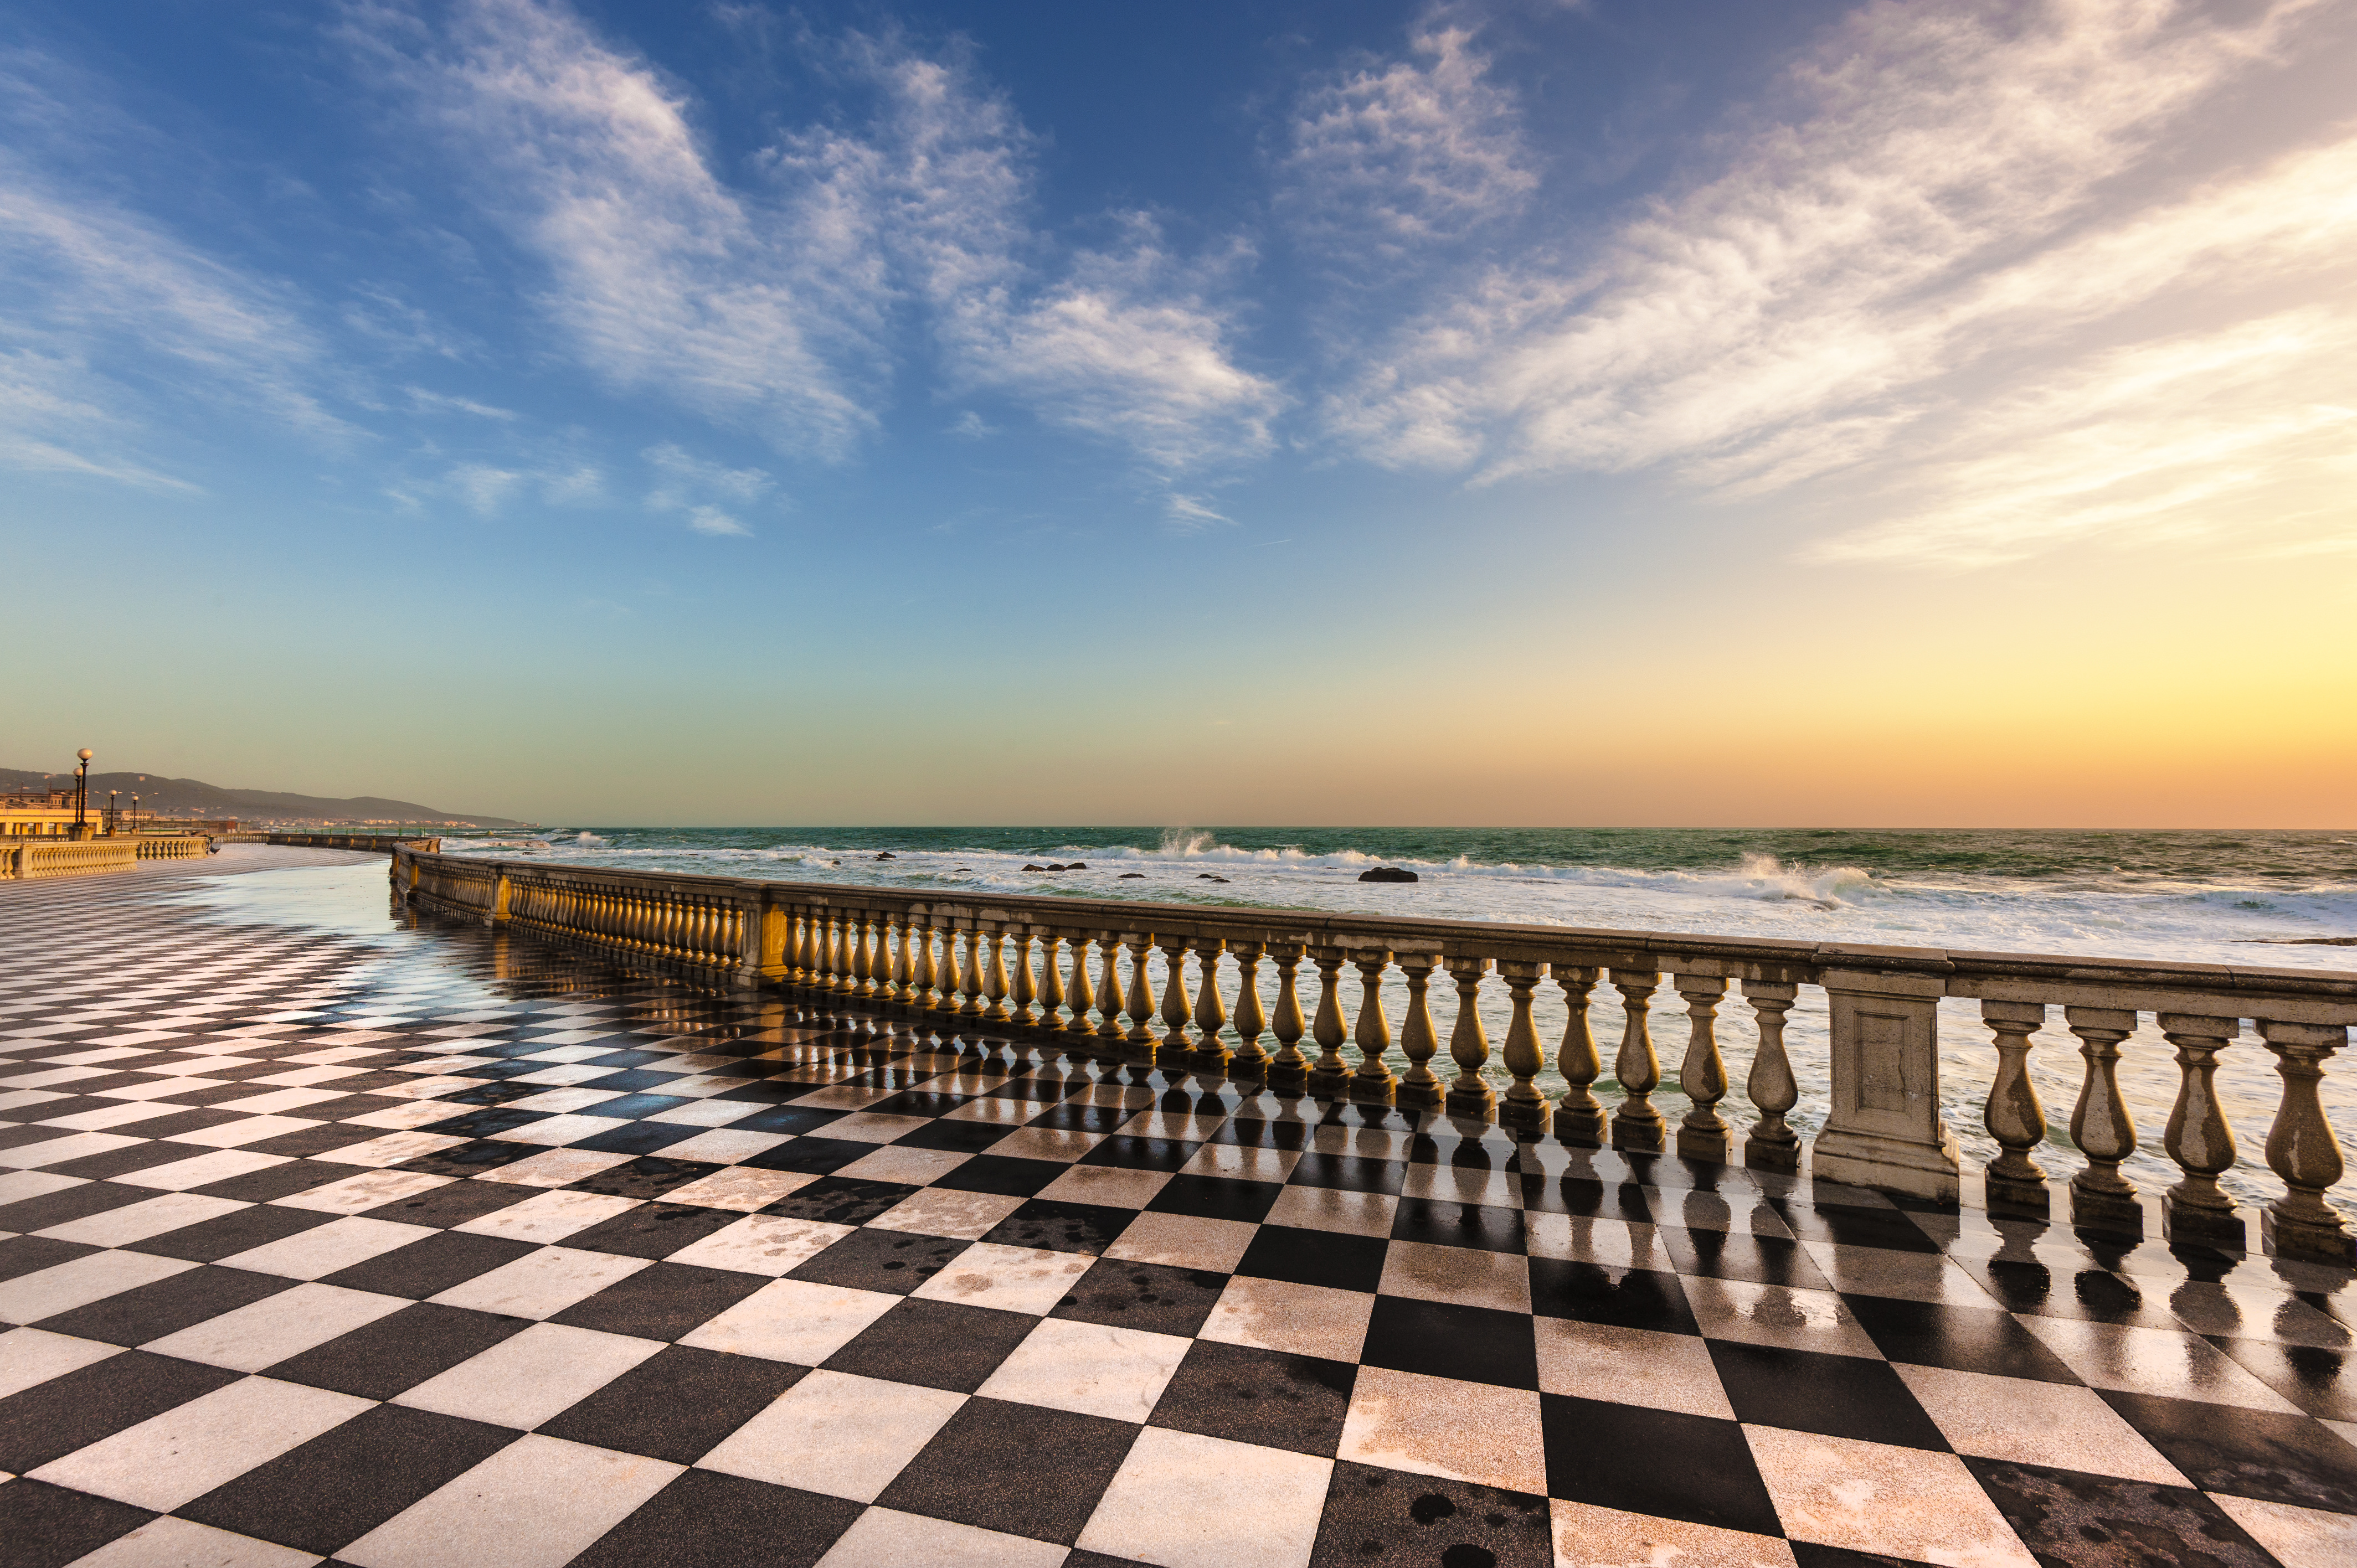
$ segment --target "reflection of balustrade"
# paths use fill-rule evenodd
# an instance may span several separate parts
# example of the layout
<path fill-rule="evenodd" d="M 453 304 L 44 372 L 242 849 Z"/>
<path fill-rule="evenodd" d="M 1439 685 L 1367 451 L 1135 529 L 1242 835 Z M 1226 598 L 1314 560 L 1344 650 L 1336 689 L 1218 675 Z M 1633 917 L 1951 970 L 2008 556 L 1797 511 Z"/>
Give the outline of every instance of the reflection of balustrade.
<path fill-rule="evenodd" d="M 2035 1159 L 2048 1123 L 2028 1072 L 2033 1036 L 2058 1005 L 2083 1060 L 2071 1136 L 2088 1162 L 2068 1186 L 2072 1223 L 2112 1234 L 2140 1235 L 2147 1205 L 2121 1167 L 2140 1144 L 2115 1082 L 2122 1045 L 2151 1015 L 2176 1051 L 2181 1087 L 2160 1145 L 2183 1176 L 2157 1203 L 2170 1240 L 2228 1249 L 2242 1246 L 2245 1222 L 2216 1178 L 2234 1163 L 2234 1141 L 2212 1082 L 2220 1053 L 2239 1047 L 2250 1020 L 2284 1086 L 2264 1152 L 2284 1190 L 2261 1217 L 2265 1243 L 2285 1256 L 2350 1261 L 2345 1220 L 2324 1197 L 2342 1172 L 2341 1153 L 2319 1102 L 2320 1076 L 2357 1020 L 2357 974 L 1878 948 L 1043 897 L 935 897 L 876 888 L 684 876 L 436 855 L 404 848 L 395 853 L 395 885 L 437 907 L 637 958 L 707 982 L 780 986 L 822 1016 L 855 1002 L 951 1035 L 967 1027 L 1168 1069 L 1265 1082 L 1272 1090 L 1492 1118 L 1518 1133 L 1645 1159 L 1663 1154 L 1671 1132 L 1651 1096 L 1663 1079 L 1651 1028 L 1651 1005 L 1664 982 L 1685 1002 L 1687 1030 L 1677 1081 L 1690 1106 L 1675 1133 L 1678 1155 L 1778 1173 L 1803 1169 L 1802 1138 L 1784 1120 L 1800 1100 L 1782 1032 L 1803 986 L 1823 992 L 1830 1031 L 1830 1108 L 1805 1161 L 1811 1176 L 1945 1202 L 1960 1195 L 1964 1164 L 1940 1113 L 1937 1009 L 1943 997 L 1977 1000 L 1993 1043 L 1985 1124 L 2003 1151 L 1983 1178 L 1993 1212 L 2047 1215 L 2047 1175 Z M 1730 1085 L 1718 1038 L 1730 981 L 1749 1008 L 1757 1037 L 1744 1091 L 1758 1114 L 1739 1133 L 1720 1112 Z M 1552 1103 L 1535 1083 L 1546 1059 L 1531 1013 L 1542 980 L 1558 989 L 1570 1015 L 1555 1061 L 1566 1088 Z M 1609 1108 L 1593 1092 L 1604 1072 L 1587 1017 L 1599 983 L 1625 1017 L 1613 1073 L 1621 1099 Z M 1485 1075 L 1491 1047 L 1478 1012 L 1489 986 L 1503 989 L 1512 1019 L 1500 1054 L 1509 1079 L 1501 1094 Z M 1430 1069 L 1440 1047 L 1426 996 L 1437 973 L 1458 999 L 1448 1082 Z M 1409 993 L 1395 1076 L 1382 988 L 1395 967 Z M 1318 991 L 1305 1027 L 1298 966 L 1308 959 Z M 1356 1017 L 1342 995 L 1345 966 L 1358 971 Z M 1275 1001 L 1263 1009 L 1262 964 L 1274 971 Z M 1158 952 L 1164 970 L 1158 1000 L 1147 961 Z"/>

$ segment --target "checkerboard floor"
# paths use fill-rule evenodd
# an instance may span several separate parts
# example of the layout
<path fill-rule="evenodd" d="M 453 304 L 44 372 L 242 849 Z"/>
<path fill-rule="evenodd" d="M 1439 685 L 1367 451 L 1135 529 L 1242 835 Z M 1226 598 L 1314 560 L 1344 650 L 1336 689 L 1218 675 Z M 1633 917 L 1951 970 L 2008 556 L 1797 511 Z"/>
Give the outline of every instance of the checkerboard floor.
<path fill-rule="evenodd" d="M 2092 1246 L 2052 1230 L 1723 1168 L 1526 1144 L 1482 1127 L 1269 1096 L 998 1041 L 705 993 L 457 922 L 358 937 L 382 890 L 316 927 L 190 908 L 193 882 L 257 889 L 360 857 L 257 848 L 104 878 L 0 886 L 0 1565 L 829 1564 L 2339 1564 L 2357 1561 L 2357 1286 L 2337 1271 Z"/>

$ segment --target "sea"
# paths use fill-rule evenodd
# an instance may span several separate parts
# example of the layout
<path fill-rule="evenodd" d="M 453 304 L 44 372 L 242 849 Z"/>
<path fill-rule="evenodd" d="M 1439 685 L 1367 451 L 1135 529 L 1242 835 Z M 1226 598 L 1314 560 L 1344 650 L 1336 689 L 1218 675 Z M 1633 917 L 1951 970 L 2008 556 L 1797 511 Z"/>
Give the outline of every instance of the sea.
<path fill-rule="evenodd" d="M 671 829 L 576 825 L 445 843 L 447 852 L 594 865 L 929 891 L 1125 898 L 1248 908 L 1284 908 L 1717 935 L 1931 946 L 2356 972 L 2357 924 L 2357 831 L 2321 832 L 1097 827 Z M 2251 1034 L 2223 1055 L 2218 1083 L 2243 1155 L 2225 1185 L 2249 1201 L 2279 1190 L 2261 1155 L 2278 1090 L 2271 1058 Z M 1999 1152 L 1980 1123 L 1995 1053 L 1973 1003 L 1944 1003 L 1941 1023 L 1943 1110 L 1968 1157 L 1985 1161 Z M 2126 1045 L 2120 1077 L 2142 1144 L 2126 1171 L 2150 1191 L 2178 1176 L 2158 1146 L 2179 1080 L 2169 1048 L 2148 1021 Z M 2049 1118 L 2050 1143 L 2039 1158 L 2059 1178 L 2081 1166 L 2067 1132 L 2082 1065 L 2058 1010 L 2033 1043 L 2032 1071 Z M 1827 1086 L 1823 996 L 1805 988 L 1787 1036 L 1803 1097 L 1790 1120 L 1806 1134 L 1823 1122 Z M 1665 1078 L 1654 1099 L 1674 1120 L 1688 1109 L 1675 1080 L 1687 1034 L 1683 1005 L 1666 986 L 1655 997 L 1652 1031 Z M 1755 1036 L 1749 1007 L 1733 995 L 1721 1006 L 1717 1036 L 1734 1089 L 1720 1111 L 1739 1128 L 1751 1118 L 1741 1090 Z M 2345 1145 L 2357 1133 L 2357 1059 L 2328 1068 L 2327 1111 Z M 1589 1015 L 1609 1072 L 1597 1092 L 1609 1102 L 1621 1015 L 1611 992 L 1600 986 Z M 1505 992 L 1486 983 L 1480 1013 L 1495 1051 L 1507 1025 Z M 1551 1050 L 1566 1022 L 1559 992 L 1543 986 L 1536 1020 Z M 1455 995 L 1436 983 L 1430 1003 L 1444 1042 L 1453 1025 Z M 1406 992 L 1395 971 L 1383 993 L 1396 1039 Z M 1415 872 L 1415 883 L 1361 883 L 1360 874 L 1381 865 Z M 1539 1082 L 1551 1094 L 1563 1087 L 1551 1070 Z"/>

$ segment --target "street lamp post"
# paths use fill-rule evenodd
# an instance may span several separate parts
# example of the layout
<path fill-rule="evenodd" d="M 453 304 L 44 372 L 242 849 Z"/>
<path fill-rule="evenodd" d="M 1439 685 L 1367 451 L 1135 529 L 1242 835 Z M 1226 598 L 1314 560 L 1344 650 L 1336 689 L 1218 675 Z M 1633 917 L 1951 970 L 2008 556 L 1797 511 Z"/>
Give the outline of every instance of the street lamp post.
<path fill-rule="evenodd" d="M 79 766 L 76 774 L 76 815 L 73 836 L 77 841 L 87 839 L 91 836 L 87 822 L 87 770 L 93 752 L 85 747 L 78 751 Z"/>
<path fill-rule="evenodd" d="M 119 831 L 120 818 L 118 800 L 120 791 L 109 790 L 109 804 L 105 817 L 105 832 L 112 837 Z"/>
<path fill-rule="evenodd" d="M 138 815 L 140 797 L 136 792 L 132 795 L 131 823 L 131 832 L 135 835 L 138 831 Z"/>

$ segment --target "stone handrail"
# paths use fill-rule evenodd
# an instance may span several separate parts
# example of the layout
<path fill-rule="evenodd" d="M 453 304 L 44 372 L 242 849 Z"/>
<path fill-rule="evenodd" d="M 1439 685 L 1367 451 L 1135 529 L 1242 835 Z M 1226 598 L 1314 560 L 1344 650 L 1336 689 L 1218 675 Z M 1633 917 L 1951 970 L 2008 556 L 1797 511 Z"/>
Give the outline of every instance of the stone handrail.
<path fill-rule="evenodd" d="M 138 859 L 194 858 L 204 856 L 211 852 L 211 841 L 207 835 L 191 833 L 184 834 L 142 834 L 134 836 Z"/>
<path fill-rule="evenodd" d="M 2284 1084 L 2265 1155 L 2286 1190 L 2261 1215 L 2264 1244 L 2281 1256 L 2349 1264 L 2353 1248 L 2341 1215 L 2323 1197 L 2344 1166 L 2318 1091 L 2324 1065 L 2357 1022 L 2357 973 L 1845 944 L 1031 896 L 945 894 L 590 868 L 432 854 L 396 848 L 392 876 L 403 897 L 611 952 L 709 983 L 779 986 L 803 996 L 1027 1034 L 1097 1054 L 1301 1092 L 1491 1118 L 1525 1136 L 1797 1173 L 1801 1139 L 1785 1120 L 1799 1096 L 1783 1043 L 1784 1019 L 1804 984 L 1824 992 L 1830 1025 L 1831 1110 L 1808 1155 L 1813 1176 L 1944 1202 L 1959 1198 L 1962 1158 L 1940 1115 L 1937 1007 L 1943 998 L 1976 999 L 1998 1058 L 1983 1120 L 2003 1153 L 1983 1174 L 1992 1211 L 2044 1218 L 2051 1208 L 2045 1174 L 2032 1158 L 2047 1125 L 2027 1068 L 2029 1036 L 2059 1004 L 2085 1064 L 2071 1135 L 2089 1163 L 2068 1183 L 2070 1222 L 2084 1230 L 2140 1236 L 2145 1209 L 2119 1166 L 2137 1144 L 2115 1078 L 2120 1044 L 2149 1012 L 2176 1050 L 2181 1084 L 2162 1143 L 2183 1176 L 2162 1198 L 2163 1232 L 2175 1243 L 2239 1251 L 2244 1221 L 2216 1178 L 2234 1163 L 2233 1139 L 2212 1083 L 2216 1057 L 2252 1020 Z M 1745 1091 L 1759 1114 L 1739 1136 L 1718 1112 L 1729 1086 L 1715 1036 L 1717 1009 L 1732 984 L 1756 1013 L 1759 1041 Z M 1688 1036 L 1676 1082 L 1692 1105 L 1674 1133 L 1650 1098 L 1663 1078 L 1649 1026 L 1650 1002 L 1665 977 L 1687 1007 Z M 1604 1074 L 1587 1018 L 1598 985 L 1610 985 L 1627 1019 L 1613 1070 L 1624 1098 L 1608 1111 L 1590 1088 Z M 1542 981 L 1561 990 L 1569 1020 L 1554 1058 L 1566 1091 L 1551 1102 L 1534 1083 L 1548 1064 L 1531 1014 Z M 1491 972 L 1511 994 L 1512 1022 L 1499 1054 L 1512 1080 L 1501 1096 L 1481 1074 L 1491 1049 L 1474 1003 Z M 1426 1000 L 1436 973 L 1459 995 L 1448 1081 L 1430 1068 L 1441 1048 Z M 1395 965 L 1408 991 L 1397 1075 L 1379 987 Z M 1307 958 L 1318 993 L 1306 1023 L 1296 972 Z M 1344 967 L 1357 970 L 1362 995 L 1353 1025 L 1341 990 Z M 1264 961 L 1277 972 L 1275 1009 L 1264 1009 L 1256 977 Z M 1168 975 L 1157 1004 L 1146 966 L 1158 948 Z M 1219 977 L 1223 958 L 1238 966 L 1232 1016 Z M 1189 953 L 1198 972 L 1191 1002 L 1184 972 Z"/>
<path fill-rule="evenodd" d="M 301 847 L 344 849 L 372 853 L 392 853 L 401 845 L 422 846 L 425 853 L 438 853 L 441 842 L 438 837 L 405 837 L 388 835 L 289 833 L 253 832 L 227 835 L 225 842 Z"/>
<path fill-rule="evenodd" d="M 128 837 L 75 840 L 18 838 L 14 842 L 0 841 L 0 866 L 8 879 L 21 880 L 133 867 L 139 857 L 139 844 Z"/>

